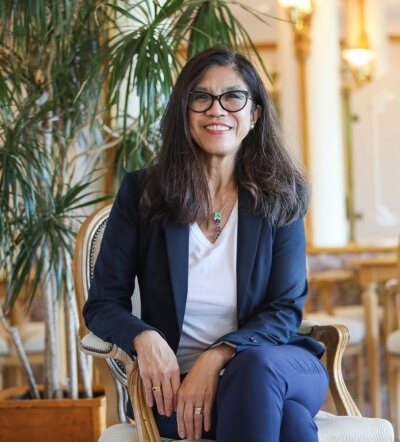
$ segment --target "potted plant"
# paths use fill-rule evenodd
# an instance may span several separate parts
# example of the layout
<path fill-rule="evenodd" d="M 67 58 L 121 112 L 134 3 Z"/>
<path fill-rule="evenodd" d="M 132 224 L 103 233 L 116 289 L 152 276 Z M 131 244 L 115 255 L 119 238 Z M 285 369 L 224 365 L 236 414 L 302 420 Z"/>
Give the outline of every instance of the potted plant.
<path fill-rule="evenodd" d="M 77 350 L 75 341 L 77 324 L 72 284 L 71 259 L 75 234 L 86 209 L 105 199 L 97 191 L 95 183 L 99 175 L 99 161 L 106 159 L 108 168 L 119 171 L 141 167 L 151 158 L 154 141 L 157 137 L 157 123 L 166 104 L 184 53 L 190 56 L 208 46 L 218 43 L 224 43 L 234 48 L 247 47 L 257 52 L 246 31 L 233 15 L 230 2 L 225 0 L 166 0 L 162 2 L 137 0 L 101 3 L 97 0 L 37 0 L 33 3 L 22 0 L 3 0 L 0 5 L 0 266 L 6 273 L 7 290 L 4 308 L 9 310 L 21 295 L 22 287 L 27 287 L 28 295 L 24 301 L 27 308 L 40 289 L 43 294 L 43 307 L 46 327 L 45 396 L 53 408 L 66 390 L 75 401 L 78 397 L 77 368 L 79 363 L 86 396 L 91 396 L 88 361 Z M 60 310 L 59 305 L 64 306 L 68 355 L 68 381 L 60 379 L 60 346 L 57 340 Z M 59 425 L 59 435 L 48 437 L 60 439 L 65 429 Z M 240 5 L 262 20 L 262 14 Z M 34 382 L 31 378 L 31 391 L 35 391 Z"/>

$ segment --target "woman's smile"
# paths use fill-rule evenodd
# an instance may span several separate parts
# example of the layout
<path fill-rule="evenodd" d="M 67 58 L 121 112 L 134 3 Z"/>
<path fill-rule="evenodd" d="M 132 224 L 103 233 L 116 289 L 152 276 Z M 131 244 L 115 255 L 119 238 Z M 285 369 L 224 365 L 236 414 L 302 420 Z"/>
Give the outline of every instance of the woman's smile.
<path fill-rule="evenodd" d="M 208 124 L 210 125 L 205 125 L 204 127 L 210 134 L 215 135 L 221 135 L 225 134 L 229 131 L 230 131 L 232 127 L 224 124 Z"/>

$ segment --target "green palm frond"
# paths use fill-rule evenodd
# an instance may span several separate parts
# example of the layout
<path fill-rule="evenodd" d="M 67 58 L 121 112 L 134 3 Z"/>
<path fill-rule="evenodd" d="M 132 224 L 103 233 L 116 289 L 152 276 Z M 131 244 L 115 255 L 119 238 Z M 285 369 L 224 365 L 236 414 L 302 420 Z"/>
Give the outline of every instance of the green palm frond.
<path fill-rule="evenodd" d="M 75 181 L 71 178 L 66 180 L 61 180 L 58 174 L 49 171 L 50 181 L 50 186 L 41 186 L 39 182 L 35 189 L 35 213 L 28 218 L 22 214 L 14 220 L 14 227 L 17 234 L 15 238 L 15 253 L 13 258 L 5 304 L 11 308 L 23 287 L 27 288 L 27 297 L 28 303 L 32 300 L 38 287 L 50 274 L 55 276 L 58 296 L 62 295 L 65 285 L 67 268 L 66 264 L 67 256 L 72 256 L 75 236 L 80 224 L 87 215 L 85 208 L 91 207 L 110 198 L 110 195 L 98 196 L 98 192 L 88 190 L 98 178 Z M 74 174 L 72 165 L 68 163 L 64 166 L 72 172 L 65 172 L 65 176 Z"/>
<path fill-rule="evenodd" d="M 42 284 L 47 274 L 55 276 L 59 287 L 64 279 L 62 270 L 67 254 L 71 255 L 74 238 L 84 207 L 103 200 L 90 191 L 92 184 L 92 172 L 79 181 L 69 171 L 70 167 L 71 148 L 77 141 L 88 143 L 85 147 L 89 151 L 102 141 L 97 121 L 92 118 L 99 106 L 101 86 L 101 69 L 94 75 L 85 91 L 77 98 L 79 91 L 92 70 L 100 45 L 100 36 L 105 31 L 97 26 L 95 12 L 98 1 L 68 0 L 2 0 L 0 6 L 0 143 L 0 267 L 7 269 L 9 286 L 7 301 L 12 305 L 24 284 L 28 283 L 32 297 L 38 285 Z"/>
<path fill-rule="evenodd" d="M 262 21 L 266 22 L 266 16 L 241 3 L 224 0 L 179 0 L 151 1 L 140 0 L 132 2 L 107 3 L 103 5 L 108 21 L 117 27 L 102 49 L 102 64 L 108 66 L 108 103 L 116 104 L 115 121 L 122 122 L 120 127 L 122 140 L 118 150 L 119 168 L 135 169 L 143 166 L 142 157 L 151 157 L 153 131 L 157 130 L 157 124 L 167 104 L 175 79 L 181 68 L 182 49 L 186 49 L 187 56 L 190 57 L 202 50 L 216 44 L 224 44 L 236 50 L 248 49 L 255 53 L 260 64 L 268 75 L 263 62 L 247 31 L 235 16 L 231 9 L 233 5 L 238 8 L 242 8 Z M 121 95 L 121 84 L 127 84 L 125 92 Z"/>

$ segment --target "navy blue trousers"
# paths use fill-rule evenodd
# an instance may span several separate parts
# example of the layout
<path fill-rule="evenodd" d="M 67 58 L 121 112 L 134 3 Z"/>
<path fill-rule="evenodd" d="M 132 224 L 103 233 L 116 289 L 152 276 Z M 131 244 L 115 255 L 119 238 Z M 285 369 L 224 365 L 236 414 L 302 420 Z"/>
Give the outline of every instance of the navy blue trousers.
<path fill-rule="evenodd" d="M 328 376 L 325 368 L 316 356 L 299 347 L 288 345 L 279 346 L 260 346 L 239 353 L 230 362 L 220 380 L 213 410 L 213 424 L 210 432 L 204 432 L 202 437 L 224 442 L 318 442 L 317 429 L 313 419 L 325 400 L 328 387 Z M 179 439 L 175 414 L 169 417 L 161 416 L 155 412 L 161 436 Z"/>

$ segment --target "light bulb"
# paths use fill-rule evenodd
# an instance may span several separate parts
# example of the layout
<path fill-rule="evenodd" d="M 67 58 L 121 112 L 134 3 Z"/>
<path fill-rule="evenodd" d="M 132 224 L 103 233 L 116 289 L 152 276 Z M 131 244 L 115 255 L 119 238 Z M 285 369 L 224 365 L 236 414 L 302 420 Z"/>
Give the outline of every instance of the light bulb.
<path fill-rule="evenodd" d="M 343 56 L 346 61 L 352 66 L 357 67 L 363 67 L 369 64 L 373 58 L 373 54 L 371 50 L 366 48 L 354 48 L 348 49 L 343 51 Z"/>

